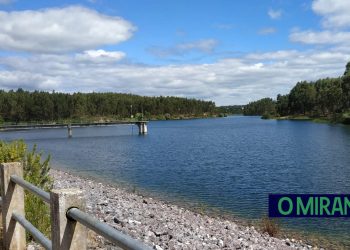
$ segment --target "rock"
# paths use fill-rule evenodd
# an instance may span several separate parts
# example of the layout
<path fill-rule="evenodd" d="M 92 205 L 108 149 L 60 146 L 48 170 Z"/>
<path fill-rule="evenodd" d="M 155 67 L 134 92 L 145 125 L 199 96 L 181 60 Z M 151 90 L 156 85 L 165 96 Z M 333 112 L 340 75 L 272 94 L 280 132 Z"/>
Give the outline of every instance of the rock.
<path fill-rule="evenodd" d="M 113 220 L 116 224 L 118 224 L 123 227 L 125 226 L 125 223 L 116 217 L 114 217 Z"/>
<path fill-rule="evenodd" d="M 132 220 L 131 219 L 127 221 L 129 222 L 127 223 L 132 224 L 138 224 L 138 225 L 142 223 L 140 221 Z"/>
<path fill-rule="evenodd" d="M 159 200 L 141 196 L 107 184 L 98 183 L 92 180 L 79 177 L 61 171 L 51 170 L 52 175 L 54 179 L 54 188 L 78 188 L 86 191 L 86 206 L 87 212 L 101 221 L 105 221 L 118 230 L 134 238 L 139 239 L 155 249 L 171 249 L 175 250 L 180 249 L 201 249 L 205 250 L 214 249 L 305 249 L 311 247 L 294 239 L 281 240 L 261 233 L 251 226 L 248 227 L 240 225 L 226 219 L 221 219 L 199 214 L 175 205 L 171 205 Z M 116 249 L 114 246 L 102 237 L 94 234 L 88 238 L 89 249 Z M 30 249 L 37 250 L 30 245 Z"/>
<path fill-rule="evenodd" d="M 219 247 L 223 247 L 224 245 L 223 239 L 222 241 L 221 239 L 217 241 L 219 242 L 217 244 Z"/>
<path fill-rule="evenodd" d="M 166 235 L 169 233 L 167 232 L 166 232 L 157 231 L 153 233 L 158 237 L 163 236 L 161 235 Z"/>
<path fill-rule="evenodd" d="M 108 201 L 102 201 L 98 203 L 97 204 L 97 205 L 104 206 L 108 206 Z"/>

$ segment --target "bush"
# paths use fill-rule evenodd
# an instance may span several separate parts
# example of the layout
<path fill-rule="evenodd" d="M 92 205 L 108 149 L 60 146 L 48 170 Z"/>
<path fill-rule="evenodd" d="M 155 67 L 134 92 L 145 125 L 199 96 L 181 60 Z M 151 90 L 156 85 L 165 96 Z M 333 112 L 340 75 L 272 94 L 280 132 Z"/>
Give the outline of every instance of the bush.
<path fill-rule="evenodd" d="M 35 145 L 31 151 L 27 151 L 27 147 L 23 140 L 19 140 L 8 143 L 0 141 L 0 163 L 13 162 L 20 162 L 23 164 L 24 172 L 24 179 L 29 182 L 45 191 L 50 191 L 52 188 L 53 181 L 49 174 L 50 167 L 49 166 L 50 157 L 42 161 L 42 154 L 37 152 L 36 146 Z M 50 209 L 40 198 L 26 191 L 25 192 L 25 217 L 36 227 L 47 236 L 50 236 Z M 28 239 L 32 238 L 28 235 L 26 235 Z"/>
<path fill-rule="evenodd" d="M 272 119 L 273 117 L 273 115 L 272 114 L 268 112 L 264 112 L 261 118 L 262 119 Z"/>
<path fill-rule="evenodd" d="M 271 236 L 274 237 L 279 233 L 280 229 L 278 223 L 274 220 L 269 218 L 269 217 L 265 217 L 261 219 L 261 229 L 263 233 L 267 233 Z"/>

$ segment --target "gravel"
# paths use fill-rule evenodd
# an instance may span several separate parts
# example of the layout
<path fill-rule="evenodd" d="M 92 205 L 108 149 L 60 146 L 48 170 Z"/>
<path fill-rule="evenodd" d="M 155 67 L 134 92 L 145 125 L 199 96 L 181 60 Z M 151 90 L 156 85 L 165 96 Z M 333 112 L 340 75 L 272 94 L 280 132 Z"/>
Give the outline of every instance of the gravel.
<path fill-rule="evenodd" d="M 317 247 L 313 247 L 295 239 L 279 239 L 259 232 L 253 227 L 243 226 L 231 221 L 200 214 L 162 201 L 154 198 L 146 197 L 130 192 L 120 188 L 90 179 L 65 172 L 56 170 L 51 170 L 51 174 L 54 178 L 54 188 L 75 188 L 82 189 L 86 193 L 87 207 L 87 212 L 101 221 L 105 222 L 116 229 L 129 235 L 143 242 L 156 250 L 167 249 L 268 249 L 317 249 Z M 95 234 L 89 230 L 89 249 L 119 249 L 102 237 Z M 30 245 L 27 249 L 38 249 L 34 245 Z"/>

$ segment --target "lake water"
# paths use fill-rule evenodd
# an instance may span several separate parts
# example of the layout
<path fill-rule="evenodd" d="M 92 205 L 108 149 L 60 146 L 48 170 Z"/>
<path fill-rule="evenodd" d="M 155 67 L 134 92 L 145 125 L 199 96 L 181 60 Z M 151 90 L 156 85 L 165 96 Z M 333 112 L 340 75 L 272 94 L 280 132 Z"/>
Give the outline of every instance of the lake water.
<path fill-rule="evenodd" d="M 350 193 L 350 126 L 321 124 L 304 121 L 288 121 L 262 120 L 258 117 L 233 116 L 225 118 L 171 121 L 155 121 L 149 123 L 149 135 L 139 137 L 137 127 L 126 125 L 103 127 L 73 128 L 73 138 L 67 139 L 67 129 L 43 129 L 15 132 L 1 132 L 0 137 L 5 140 L 22 138 L 30 145 L 37 144 L 40 150 L 51 154 L 53 163 L 59 167 L 119 184 L 133 186 L 137 189 L 157 194 L 166 199 L 199 204 L 224 210 L 246 219 L 257 219 L 267 214 L 268 193 Z M 299 218 L 280 221 L 285 227 L 321 234 L 349 244 L 348 235 L 350 228 L 350 219 Z"/>

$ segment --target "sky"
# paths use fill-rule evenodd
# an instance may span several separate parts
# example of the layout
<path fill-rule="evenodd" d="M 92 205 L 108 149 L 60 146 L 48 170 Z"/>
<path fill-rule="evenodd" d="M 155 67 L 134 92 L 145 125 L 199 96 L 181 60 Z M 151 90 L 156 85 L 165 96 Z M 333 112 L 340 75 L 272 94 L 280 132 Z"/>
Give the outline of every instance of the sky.
<path fill-rule="evenodd" d="M 108 92 L 129 93 L 151 96 L 176 96 L 215 101 L 217 105 L 243 104 L 266 97 L 275 98 L 277 94 L 286 94 L 298 81 L 341 76 L 345 69 L 345 65 L 350 59 L 350 0 L 344 0 L 217 0 L 178 0 L 174 1 L 154 0 L 110 0 L 50 1 L 0 0 L 0 89 L 7 90 L 21 88 L 28 90 L 40 90 L 62 92 Z"/>

